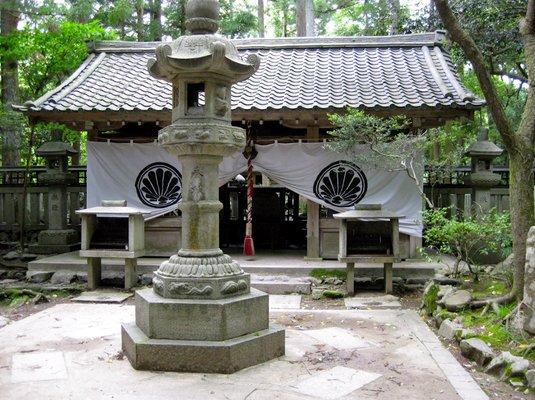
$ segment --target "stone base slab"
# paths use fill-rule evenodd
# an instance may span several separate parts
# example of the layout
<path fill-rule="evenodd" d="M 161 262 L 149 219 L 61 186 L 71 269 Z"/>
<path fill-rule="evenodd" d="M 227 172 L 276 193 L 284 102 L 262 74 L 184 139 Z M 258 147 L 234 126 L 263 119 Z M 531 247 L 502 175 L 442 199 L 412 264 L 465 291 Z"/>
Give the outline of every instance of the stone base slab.
<path fill-rule="evenodd" d="M 211 300 L 170 299 L 159 296 L 151 288 L 136 291 L 136 324 L 148 337 L 158 339 L 221 341 L 259 331 L 269 328 L 269 300 L 268 295 L 253 288 L 251 293 L 226 299 Z"/>
<path fill-rule="evenodd" d="M 250 366 L 256 365 L 281 356 L 285 354 L 285 330 L 277 325 L 271 325 L 268 329 L 224 341 L 194 341 L 155 339 L 148 338 L 134 323 L 122 324 L 122 348 L 133 367 L 140 370 L 187 372 L 220 373 L 229 374 Z"/>
<path fill-rule="evenodd" d="M 37 254 L 58 254 L 71 252 L 80 249 L 80 242 L 76 243 L 68 244 L 32 244 L 28 246 L 29 252 Z"/>
<path fill-rule="evenodd" d="M 80 233 L 73 229 L 52 229 L 50 230 L 44 230 L 39 232 L 38 237 L 38 244 L 43 245 L 68 245 L 79 242 L 80 238 Z"/>

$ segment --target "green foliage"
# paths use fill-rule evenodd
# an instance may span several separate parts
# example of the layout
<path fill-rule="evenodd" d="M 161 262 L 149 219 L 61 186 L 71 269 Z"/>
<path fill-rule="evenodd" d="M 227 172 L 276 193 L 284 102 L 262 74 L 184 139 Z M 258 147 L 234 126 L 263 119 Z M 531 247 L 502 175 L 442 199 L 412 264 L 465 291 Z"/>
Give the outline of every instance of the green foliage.
<path fill-rule="evenodd" d="M 224 35 L 234 38 L 248 37 L 258 32 L 258 23 L 256 15 L 256 8 L 246 1 L 228 0 L 220 0 L 221 14 L 220 28 L 219 32 Z"/>
<path fill-rule="evenodd" d="M 324 279 L 328 277 L 333 277 L 337 278 L 341 280 L 345 280 L 346 278 L 346 274 L 345 270 L 337 269 L 336 269 L 315 268 L 310 272 L 310 276 L 319 279 Z"/>
<path fill-rule="evenodd" d="M 276 37 L 283 37 L 294 36 L 296 32 L 296 17 L 295 0 L 274 0 L 269 3 L 269 11 L 271 15 L 271 21 L 273 25 L 274 31 Z"/>
<path fill-rule="evenodd" d="M 335 290 L 325 290 L 324 292 L 323 290 L 322 296 L 326 298 L 335 299 L 344 298 L 345 296 L 345 294 L 343 292 Z"/>
<path fill-rule="evenodd" d="M 428 315 L 432 315 L 437 308 L 437 304 L 439 288 L 439 285 L 433 283 L 425 290 L 423 297 L 423 308 Z"/>
<path fill-rule="evenodd" d="M 516 307 L 516 303 L 509 303 L 511 304 L 500 305 L 497 313 L 490 311 L 483 313 L 479 310 L 464 310 L 459 313 L 462 319 L 463 325 L 474 330 L 475 334 L 472 336 L 479 338 L 498 350 L 509 350 L 515 354 L 520 354 L 524 351 L 524 356 L 528 357 L 532 356 L 528 347 L 530 343 L 533 343 L 533 339 L 529 340 L 518 333 L 511 328 L 504 322 L 504 318 L 510 314 Z"/>
<path fill-rule="evenodd" d="M 359 1 L 351 2 L 348 6 L 340 8 L 333 14 L 332 18 L 336 26 L 335 31 L 336 35 L 348 36 L 363 35 L 388 35 L 393 21 L 392 13 L 388 1 L 384 0 L 370 0 L 368 1 Z M 410 13 L 408 7 L 402 5 L 398 14 L 396 31 L 401 33 L 405 31 L 410 19 Z"/>
<path fill-rule="evenodd" d="M 40 96 L 57 85 L 77 68 L 88 55 L 88 50 L 85 42 L 94 40 L 111 39 L 115 37 L 111 32 L 107 31 L 96 21 L 88 23 L 80 23 L 64 21 L 47 27 L 26 28 L 20 31 L 12 38 L 15 42 L 11 44 L 19 54 L 20 85 L 22 90 L 23 98 L 34 99 Z"/>
<path fill-rule="evenodd" d="M 449 208 L 436 208 L 424 211 L 423 218 L 425 227 L 423 236 L 427 246 L 435 247 L 441 253 L 454 255 L 458 261 L 465 261 L 473 273 L 478 272 L 471 268 L 477 264 L 478 257 L 501 251 L 504 256 L 511 246 L 512 241 L 509 213 L 498 213 L 494 210 L 479 218 L 470 218 L 463 220 L 458 220 L 454 218 L 448 218 Z"/>
<path fill-rule="evenodd" d="M 406 133 L 411 123 L 401 115 L 387 118 L 380 118 L 357 109 L 348 109 L 344 115 L 334 114 L 330 115 L 330 119 L 336 129 L 329 131 L 334 140 L 326 145 L 330 150 L 351 155 L 357 163 L 368 165 L 370 169 L 404 170 L 406 161 L 415 157 L 418 150 L 423 148 L 426 136 Z M 371 151 L 362 151 L 362 147 Z"/>

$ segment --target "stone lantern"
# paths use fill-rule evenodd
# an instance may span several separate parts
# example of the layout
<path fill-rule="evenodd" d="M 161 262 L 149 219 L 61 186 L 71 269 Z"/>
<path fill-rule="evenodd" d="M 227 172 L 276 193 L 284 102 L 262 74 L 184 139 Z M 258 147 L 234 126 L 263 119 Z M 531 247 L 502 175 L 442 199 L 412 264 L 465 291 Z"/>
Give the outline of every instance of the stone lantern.
<path fill-rule="evenodd" d="M 242 149 L 245 144 L 245 133 L 243 128 L 231 126 L 231 85 L 248 78 L 260 67 L 257 55 L 250 55 L 244 61 L 230 40 L 215 34 L 218 28 L 219 4 L 217 0 L 189 0 L 186 6 L 186 27 L 192 34 L 156 48 L 156 59 L 149 60 L 148 69 L 152 76 L 172 83 L 173 89 L 172 123 L 159 132 L 158 142 L 167 150 L 178 157 L 182 168 L 183 196 L 179 207 L 182 212 L 182 246 L 176 255 L 164 262 L 154 274 L 153 289 L 136 291 L 136 324 L 123 324 L 123 348 L 134 368 L 154 370 L 228 373 L 284 355 L 284 329 L 269 324 L 269 310 L 268 295 L 250 287 L 250 278 L 241 267 L 219 248 L 219 211 L 223 208 L 218 199 L 218 166 L 224 157 Z"/>
<path fill-rule="evenodd" d="M 79 248 L 79 235 L 77 231 L 73 229 L 68 229 L 67 224 L 67 186 L 76 182 L 76 178 L 73 174 L 68 172 L 68 158 L 78 153 L 72 146 L 67 143 L 59 141 L 54 141 L 45 143 L 36 150 L 36 154 L 46 159 L 46 171 L 38 175 L 38 181 L 42 184 L 48 186 L 48 229 L 40 232 L 38 236 L 38 243 L 30 246 L 30 251 L 40 254 L 62 253 L 72 251 Z"/>
<path fill-rule="evenodd" d="M 492 142 L 488 140 L 488 130 L 485 128 L 481 128 L 478 135 L 477 141 L 470 145 L 465 154 L 471 158 L 471 173 L 466 181 L 472 185 L 472 201 L 477 216 L 479 217 L 489 212 L 491 205 L 490 189 L 499 183 L 501 179 L 500 175 L 492 172 L 492 161 L 504 151 Z"/>

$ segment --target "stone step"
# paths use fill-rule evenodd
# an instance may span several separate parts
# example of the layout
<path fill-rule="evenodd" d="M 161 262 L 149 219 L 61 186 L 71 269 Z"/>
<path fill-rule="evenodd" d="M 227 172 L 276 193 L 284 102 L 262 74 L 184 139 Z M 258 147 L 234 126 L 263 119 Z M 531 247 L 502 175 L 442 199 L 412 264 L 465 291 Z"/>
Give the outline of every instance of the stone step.
<path fill-rule="evenodd" d="M 252 275 L 251 280 L 251 287 L 255 288 L 269 294 L 277 295 L 281 295 L 294 293 L 303 294 L 311 294 L 311 282 L 306 280 L 306 278 L 296 278 L 294 277 L 290 278 L 283 275 L 279 277 L 276 276 L 262 277 Z"/>

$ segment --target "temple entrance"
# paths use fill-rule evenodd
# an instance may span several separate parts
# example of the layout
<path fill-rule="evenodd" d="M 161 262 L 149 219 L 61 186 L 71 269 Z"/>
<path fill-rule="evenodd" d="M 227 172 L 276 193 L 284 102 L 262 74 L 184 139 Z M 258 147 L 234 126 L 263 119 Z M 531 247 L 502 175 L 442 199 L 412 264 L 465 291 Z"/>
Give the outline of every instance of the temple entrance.
<path fill-rule="evenodd" d="M 255 186 L 253 200 L 253 236 L 256 249 L 281 250 L 289 250 L 306 249 L 306 209 L 300 203 L 298 194 L 282 186 Z M 242 248 L 244 240 L 245 232 L 247 199 L 246 194 L 247 190 L 245 186 L 233 180 L 232 182 L 220 188 L 220 200 L 223 204 L 223 209 L 220 215 L 220 243 L 222 248 Z"/>

